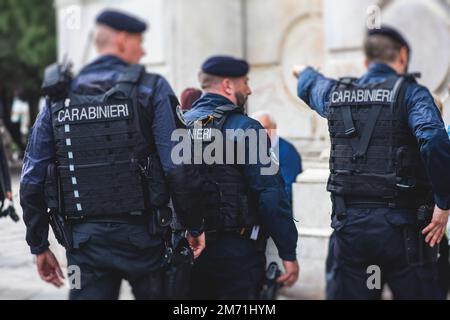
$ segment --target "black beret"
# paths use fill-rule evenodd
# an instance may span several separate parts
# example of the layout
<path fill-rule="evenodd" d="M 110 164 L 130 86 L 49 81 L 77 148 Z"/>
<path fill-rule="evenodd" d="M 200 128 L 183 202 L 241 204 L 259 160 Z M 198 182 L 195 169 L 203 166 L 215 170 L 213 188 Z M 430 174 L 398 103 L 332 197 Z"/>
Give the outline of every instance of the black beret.
<path fill-rule="evenodd" d="M 110 10 L 106 10 L 97 15 L 96 21 L 98 24 L 102 24 L 110 27 L 114 29 L 119 31 L 123 31 L 131 33 L 140 33 L 144 32 L 147 28 L 146 23 L 136 18 L 125 13 L 118 11 Z"/>
<path fill-rule="evenodd" d="M 248 62 L 244 60 L 235 58 L 230 56 L 212 56 L 203 63 L 201 68 L 203 72 L 208 74 L 225 77 L 240 77 L 244 76 L 248 74 L 250 68 Z"/>
<path fill-rule="evenodd" d="M 402 46 L 406 47 L 409 52 L 410 50 L 410 46 L 409 44 L 401 33 L 395 29 L 389 26 L 383 25 L 379 28 L 369 29 L 368 32 L 368 36 L 375 35 L 383 35 L 388 37 L 396 41 L 402 45 Z"/>

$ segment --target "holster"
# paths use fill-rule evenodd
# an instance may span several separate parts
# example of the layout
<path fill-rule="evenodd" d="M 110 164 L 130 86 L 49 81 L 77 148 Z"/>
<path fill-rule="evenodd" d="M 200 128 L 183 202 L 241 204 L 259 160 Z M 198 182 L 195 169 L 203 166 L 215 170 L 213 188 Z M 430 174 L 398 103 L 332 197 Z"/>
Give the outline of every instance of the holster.
<path fill-rule="evenodd" d="M 73 248 L 72 233 L 70 224 L 65 221 L 63 217 L 57 212 L 51 209 L 49 212 L 50 217 L 49 221 L 50 225 L 59 244 L 61 244 L 66 250 L 70 250 Z"/>
<path fill-rule="evenodd" d="M 56 164 L 52 163 L 47 167 L 47 172 L 44 187 L 45 202 L 46 202 L 49 214 L 49 223 L 54 233 L 56 240 L 69 251 L 72 247 L 72 234 L 70 224 L 66 221 L 62 215 L 63 211 L 60 182 L 58 177 Z"/>
<path fill-rule="evenodd" d="M 439 245 L 435 245 L 433 248 L 425 242 L 426 235 L 422 235 L 422 230 L 431 222 L 433 211 L 433 206 L 423 205 L 417 209 L 417 225 L 409 225 L 404 227 L 404 236 L 406 251 L 406 257 L 408 265 L 423 265 L 429 263 L 433 263 L 437 262 L 439 250 Z"/>
<path fill-rule="evenodd" d="M 169 201 L 170 197 L 168 187 L 160 159 L 156 153 L 154 153 L 147 158 L 147 162 L 146 175 L 148 185 L 149 195 L 150 204 L 154 207 L 161 207 L 166 206 Z"/>
<path fill-rule="evenodd" d="M 260 292 L 258 298 L 260 300 L 276 300 L 278 291 L 280 289 L 281 285 L 276 282 L 276 279 L 282 274 L 276 262 L 271 262 L 267 268 L 265 278 L 262 284 Z"/>
<path fill-rule="evenodd" d="M 194 261 L 194 255 L 186 238 L 174 235 L 174 243 L 175 244 L 166 248 L 165 260 L 166 264 L 165 279 L 164 285 L 166 298 L 178 300 L 179 299 L 187 299 L 190 285 L 191 272 Z"/>
<path fill-rule="evenodd" d="M 332 219 L 331 227 L 337 231 L 341 230 L 344 226 L 346 222 L 347 214 L 347 208 L 344 197 L 338 195 L 332 194 L 331 193 L 332 209 L 331 221 Z"/>

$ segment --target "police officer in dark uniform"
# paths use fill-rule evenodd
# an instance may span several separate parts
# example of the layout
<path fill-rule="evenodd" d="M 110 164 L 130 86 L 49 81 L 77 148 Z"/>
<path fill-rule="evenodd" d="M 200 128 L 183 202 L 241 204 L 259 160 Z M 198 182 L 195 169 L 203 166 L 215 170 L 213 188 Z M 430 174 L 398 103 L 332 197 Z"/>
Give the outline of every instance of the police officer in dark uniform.
<path fill-rule="evenodd" d="M 258 155 L 259 147 L 262 153 L 270 154 L 270 142 L 264 129 L 259 123 L 245 114 L 244 108 L 247 98 L 251 93 L 248 83 L 249 64 L 245 61 L 228 56 L 214 56 L 205 61 L 199 75 L 200 82 L 205 94 L 194 103 L 191 110 L 183 115 L 190 129 L 216 129 L 223 134 L 220 139 L 232 145 L 242 143 L 242 137 L 224 138 L 225 131 L 240 129 L 249 132 L 261 133 L 267 143 L 264 147 L 257 143 L 254 148 L 250 142 L 244 142 L 245 162 L 226 162 L 228 149 L 225 149 L 222 159 L 211 164 L 205 164 L 204 171 L 206 179 L 205 187 L 202 191 L 208 208 L 204 224 L 208 247 L 194 265 L 192 277 L 190 299 L 254 299 L 258 297 L 259 288 L 264 279 L 265 269 L 265 249 L 267 235 L 272 237 L 278 249 L 279 255 L 283 261 L 285 273 L 278 278 L 278 282 L 290 286 L 294 284 L 298 277 L 299 268 L 296 258 L 296 245 L 298 238 L 298 233 L 292 218 L 291 208 L 279 171 L 268 174 L 262 173 L 261 169 L 268 166 L 259 158 L 254 162 L 249 161 L 251 151 Z M 208 145 L 206 136 L 208 131 L 203 131 L 204 144 Z M 238 146 L 234 152 L 235 158 L 241 155 Z"/>
<path fill-rule="evenodd" d="M 82 69 L 78 76 L 68 83 L 67 94 L 60 94 L 62 90 L 50 90 L 44 81 L 44 89 L 48 90 L 47 104 L 36 120 L 25 155 L 21 180 L 21 203 L 27 228 L 26 240 L 36 258 L 38 271 L 42 279 L 57 286 L 61 286 L 63 277 L 59 264 L 50 250 L 48 241 L 49 217 L 46 210 L 56 204 L 60 216 L 51 218 L 50 222 L 59 217 L 64 220 L 64 230 L 69 230 L 67 254 L 68 266 L 76 266 L 80 269 L 81 284 L 70 289 L 70 299 L 117 299 L 122 279 L 128 280 L 137 299 L 164 299 L 164 229 L 159 220 L 160 209 L 167 209 L 170 194 L 181 220 L 185 210 L 178 205 L 195 186 L 195 179 L 188 179 L 180 186 L 180 168 L 172 162 L 170 155 L 173 144 L 170 137 L 178 122 L 174 110 L 177 100 L 168 82 L 160 75 L 146 73 L 143 66 L 137 64 L 144 53 L 142 46 L 142 34 L 146 29 L 145 23 L 122 12 L 106 10 L 97 17 L 96 44 L 100 57 Z M 192 233 L 188 238 L 195 255 L 199 255 L 204 246 L 204 237 L 199 231 L 201 219 L 193 219 L 186 225 L 191 227 Z M 57 175 L 57 200 L 48 197 L 47 182 Z M 186 209 L 195 205 L 195 200 L 185 204 Z M 56 78 L 49 76 L 46 82 Z"/>
<path fill-rule="evenodd" d="M 364 46 L 368 71 L 360 79 L 344 78 L 337 80 L 327 78 L 310 67 L 296 66 L 293 73 L 298 79 L 298 96 L 313 109 L 328 120 L 331 143 L 330 168 L 331 172 L 327 188 L 331 192 L 333 204 L 332 225 L 335 231 L 330 246 L 332 252 L 327 263 L 329 267 L 327 297 L 331 299 L 380 299 L 382 284 L 387 283 L 396 299 L 437 299 L 444 298 L 436 282 L 436 249 L 445 231 L 450 205 L 450 143 L 446 135 L 442 119 L 429 91 L 417 83 L 414 76 L 407 73 L 411 50 L 409 44 L 399 32 L 387 25 L 381 28 L 368 31 Z"/>

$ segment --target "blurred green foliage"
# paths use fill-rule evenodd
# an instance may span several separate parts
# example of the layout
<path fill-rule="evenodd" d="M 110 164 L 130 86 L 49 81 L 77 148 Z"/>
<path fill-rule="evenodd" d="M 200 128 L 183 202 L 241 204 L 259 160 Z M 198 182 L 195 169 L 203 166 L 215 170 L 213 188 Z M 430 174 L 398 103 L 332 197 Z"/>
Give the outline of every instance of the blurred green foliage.
<path fill-rule="evenodd" d="M 45 67 L 56 60 L 56 48 L 55 11 L 53 5 L 53 0 L 0 0 L 0 93 L 4 101 L 9 104 L 16 90 L 22 91 L 21 97 L 30 103 L 30 114 L 32 123 L 37 113 L 37 106 L 40 95 L 40 87 Z"/>

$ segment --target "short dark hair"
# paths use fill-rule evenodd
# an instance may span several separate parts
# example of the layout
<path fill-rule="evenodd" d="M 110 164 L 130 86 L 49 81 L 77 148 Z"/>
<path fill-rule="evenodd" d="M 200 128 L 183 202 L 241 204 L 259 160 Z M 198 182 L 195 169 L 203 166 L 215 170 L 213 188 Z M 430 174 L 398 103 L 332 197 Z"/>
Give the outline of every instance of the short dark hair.
<path fill-rule="evenodd" d="M 387 36 L 377 34 L 367 36 L 364 43 L 364 49 L 366 57 L 369 61 L 376 61 L 388 63 L 394 62 L 397 58 L 403 45 L 399 42 L 392 38 Z"/>
<path fill-rule="evenodd" d="M 211 89 L 213 87 L 217 86 L 224 78 L 224 77 L 208 74 L 202 71 L 200 71 L 198 77 L 199 77 L 199 81 L 202 89 L 205 90 Z"/>

